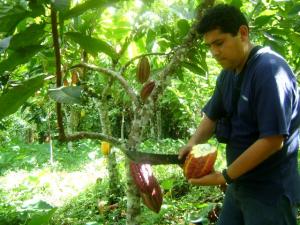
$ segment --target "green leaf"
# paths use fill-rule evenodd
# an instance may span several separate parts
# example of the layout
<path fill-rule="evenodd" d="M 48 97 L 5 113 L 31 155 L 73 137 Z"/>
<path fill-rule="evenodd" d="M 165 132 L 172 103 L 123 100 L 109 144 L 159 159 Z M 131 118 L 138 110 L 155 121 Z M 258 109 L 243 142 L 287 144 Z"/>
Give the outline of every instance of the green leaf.
<path fill-rule="evenodd" d="M 94 38 L 84 35 L 78 32 L 70 32 L 66 33 L 66 37 L 67 36 L 77 43 L 84 49 L 91 54 L 95 56 L 100 52 L 102 52 L 106 54 L 112 58 L 113 59 L 114 59 L 118 56 L 117 55 L 115 51 L 112 47 L 112 46 L 107 43 L 107 42 Z"/>
<path fill-rule="evenodd" d="M 300 3 L 298 3 L 293 6 L 293 7 L 288 13 L 289 16 L 294 16 L 299 14 L 300 10 Z"/>
<path fill-rule="evenodd" d="M 260 27 L 264 26 L 266 24 L 270 21 L 270 19 L 274 17 L 273 15 L 262 15 L 264 16 L 260 16 L 256 18 L 254 22 L 255 26 Z"/>
<path fill-rule="evenodd" d="M 152 29 L 149 29 L 147 33 L 146 42 L 146 47 L 149 53 L 150 52 L 152 51 L 152 48 L 155 42 L 156 34 Z"/>
<path fill-rule="evenodd" d="M 87 1 L 81 4 L 77 5 L 71 9 L 63 13 L 62 16 L 63 19 L 67 19 L 78 16 L 90 9 L 94 9 L 99 8 L 106 6 L 107 3 L 113 2 L 115 1 L 103 0 L 87 0 Z"/>
<path fill-rule="evenodd" d="M 45 33 L 44 29 L 45 25 L 46 24 L 33 24 L 30 26 L 25 30 L 13 36 L 10 42 L 9 48 L 12 49 L 17 49 L 40 44 Z"/>
<path fill-rule="evenodd" d="M 236 7 L 237 8 L 239 8 L 243 5 L 242 0 L 232 0 L 230 4 Z"/>
<path fill-rule="evenodd" d="M 206 72 L 202 68 L 195 64 L 188 62 L 183 62 L 182 65 L 184 67 L 193 73 L 200 75 L 205 75 Z"/>
<path fill-rule="evenodd" d="M 25 48 L 19 49 L 10 54 L 7 59 L 6 59 L 1 62 L 0 63 L 0 74 L 1 74 L 5 71 L 9 71 L 15 69 L 15 67 L 21 64 L 23 64 L 27 62 L 36 54 L 44 48 L 43 46 L 38 45 L 36 46 L 29 46 Z"/>
<path fill-rule="evenodd" d="M 80 104 L 82 103 L 81 98 L 82 87 L 78 86 L 62 87 L 64 86 L 57 88 L 53 89 L 49 89 L 49 96 L 56 101 L 60 103 L 71 104 Z"/>
<path fill-rule="evenodd" d="M 68 10 L 70 8 L 71 2 L 70 0 L 52 0 L 54 7 L 57 11 L 63 12 Z"/>
<path fill-rule="evenodd" d="M 48 211 L 46 211 L 41 214 L 37 214 L 33 216 L 28 225 L 48 225 L 51 217 L 52 217 L 57 208 L 54 208 Z"/>
<path fill-rule="evenodd" d="M 300 46 L 300 34 L 298 33 L 293 33 L 289 35 L 290 39 L 294 41 L 292 42 L 297 45 L 299 48 Z"/>
<path fill-rule="evenodd" d="M 6 92 L 3 93 L 0 97 L 0 103 L 1 107 L 0 114 L 0 120 L 7 116 L 8 116 L 16 112 L 26 101 L 29 97 L 33 95 L 36 91 L 42 87 L 44 80 L 44 76 L 40 75 L 29 79 L 24 81 L 24 82 L 17 86 L 13 87 Z"/>
<path fill-rule="evenodd" d="M 19 22 L 30 15 L 30 12 L 26 10 L 19 6 L 15 6 L 15 7 L 8 10 L 6 9 L 2 9 L 0 12 L 0 32 L 8 33 L 12 33 Z"/>
<path fill-rule="evenodd" d="M 188 32 L 190 30 L 190 26 L 188 21 L 185 19 L 179 19 L 181 20 L 177 21 L 177 26 L 179 29 L 182 36 L 185 36 Z"/>

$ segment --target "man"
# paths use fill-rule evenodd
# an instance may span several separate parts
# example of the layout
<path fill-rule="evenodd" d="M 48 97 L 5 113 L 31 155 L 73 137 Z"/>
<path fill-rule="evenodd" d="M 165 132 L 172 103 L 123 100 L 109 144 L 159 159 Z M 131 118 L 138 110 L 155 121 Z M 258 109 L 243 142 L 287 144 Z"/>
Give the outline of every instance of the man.
<path fill-rule="evenodd" d="M 293 73 L 284 59 L 269 48 L 257 48 L 249 41 L 249 27 L 243 14 L 237 9 L 232 6 L 220 4 L 208 10 L 199 24 L 198 31 L 203 37 L 205 43 L 209 48 L 213 56 L 223 69 L 218 78 L 213 95 L 203 110 L 204 116 L 197 130 L 187 143 L 179 152 L 179 158 L 185 157 L 194 145 L 205 142 L 215 133 L 217 137 L 226 143 L 226 158 L 228 167 L 221 172 L 216 171 L 199 179 L 190 179 L 189 182 L 196 185 L 217 185 L 228 184 L 222 210 L 217 225 L 296 225 L 296 204 L 300 202 L 300 185 L 297 160 L 298 148 L 298 128 L 300 124 L 300 106 L 297 83 Z"/>

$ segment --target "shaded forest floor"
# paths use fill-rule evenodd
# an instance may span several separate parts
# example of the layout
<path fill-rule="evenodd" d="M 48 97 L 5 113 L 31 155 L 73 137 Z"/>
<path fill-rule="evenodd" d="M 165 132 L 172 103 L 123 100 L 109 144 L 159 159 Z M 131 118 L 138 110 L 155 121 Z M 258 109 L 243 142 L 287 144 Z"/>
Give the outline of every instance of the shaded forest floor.
<path fill-rule="evenodd" d="M 14 143 L 0 149 L 1 154 L 0 161 L 0 225 L 28 225 L 41 224 L 64 225 L 87 225 L 110 224 L 125 224 L 126 214 L 126 196 L 120 196 L 118 204 L 113 207 L 99 207 L 100 203 L 105 206 L 108 193 L 108 183 L 106 165 L 106 158 L 101 155 L 98 143 L 85 141 L 73 144 L 73 150 L 69 151 L 67 146 L 53 146 L 54 156 L 53 164 L 50 163 L 49 144 L 32 144 Z M 142 206 L 142 218 L 143 224 L 188 224 L 192 219 L 204 217 L 204 224 L 213 224 L 222 202 L 223 194 L 219 188 L 213 187 L 193 187 L 188 185 L 182 174 L 181 168 L 177 166 L 155 166 L 154 171 L 164 192 L 164 201 L 160 213 L 156 214 Z M 120 172 L 124 175 L 124 156 L 117 151 L 117 158 Z M 123 176 L 121 182 L 125 184 L 125 180 Z M 169 142 L 165 145 L 175 145 Z"/>

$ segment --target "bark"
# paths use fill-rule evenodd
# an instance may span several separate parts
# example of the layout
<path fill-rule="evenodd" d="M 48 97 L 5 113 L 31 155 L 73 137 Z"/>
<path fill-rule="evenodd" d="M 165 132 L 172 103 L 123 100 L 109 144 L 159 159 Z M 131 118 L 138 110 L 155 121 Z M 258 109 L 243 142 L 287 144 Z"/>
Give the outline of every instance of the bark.
<path fill-rule="evenodd" d="M 59 41 L 59 37 L 57 25 L 57 13 L 52 4 L 51 7 L 51 16 L 52 34 L 53 42 L 55 55 L 56 69 L 56 86 L 59 87 L 62 85 L 62 78 L 61 63 L 61 59 Z M 62 110 L 62 106 L 61 103 L 56 103 L 56 107 L 57 121 L 59 132 L 59 139 L 63 140 L 65 136 L 63 124 Z"/>

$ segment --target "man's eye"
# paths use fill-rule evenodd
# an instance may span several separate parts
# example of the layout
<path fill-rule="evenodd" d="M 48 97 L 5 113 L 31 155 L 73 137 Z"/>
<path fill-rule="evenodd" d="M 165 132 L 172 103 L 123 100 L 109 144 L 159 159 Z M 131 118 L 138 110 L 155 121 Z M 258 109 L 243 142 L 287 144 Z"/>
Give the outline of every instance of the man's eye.
<path fill-rule="evenodd" d="M 217 46 L 222 46 L 223 42 L 219 42 L 215 43 L 216 45 Z"/>

